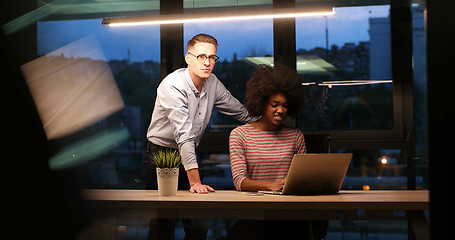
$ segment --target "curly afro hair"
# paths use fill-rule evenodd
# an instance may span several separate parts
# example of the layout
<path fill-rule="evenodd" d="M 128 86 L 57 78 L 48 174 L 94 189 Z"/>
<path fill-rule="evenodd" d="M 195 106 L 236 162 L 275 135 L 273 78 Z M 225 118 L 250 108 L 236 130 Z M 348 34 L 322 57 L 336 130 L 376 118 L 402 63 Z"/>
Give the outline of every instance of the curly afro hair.
<path fill-rule="evenodd" d="M 305 92 L 300 79 L 295 72 L 282 65 L 277 65 L 273 68 L 266 65 L 260 65 L 254 73 L 253 73 L 246 86 L 247 87 L 245 97 L 245 106 L 251 115 L 256 116 L 262 116 L 270 97 L 279 93 L 283 94 L 287 98 L 288 104 L 288 110 L 287 114 L 292 117 L 296 117 L 298 110 L 304 103 L 304 92 Z"/>

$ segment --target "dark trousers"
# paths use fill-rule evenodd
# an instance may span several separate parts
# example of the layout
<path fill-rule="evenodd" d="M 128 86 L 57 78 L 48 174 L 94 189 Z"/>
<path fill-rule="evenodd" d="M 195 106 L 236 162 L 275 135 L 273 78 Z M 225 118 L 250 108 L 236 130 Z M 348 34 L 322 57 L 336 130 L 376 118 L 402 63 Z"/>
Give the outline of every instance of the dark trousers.
<path fill-rule="evenodd" d="M 156 167 L 153 160 L 153 154 L 161 150 L 176 150 L 156 145 L 150 142 L 148 142 L 145 153 L 145 157 L 143 161 L 143 177 L 146 189 L 154 190 L 158 190 L 157 184 Z M 151 219 L 150 222 L 149 234 L 148 239 L 155 239 L 166 240 L 175 239 L 175 220 L 169 219 Z M 185 239 L 206 239 L 208 229 L 207 220 L 191 219 L 182 219 L 185 235 Z M 190 187 L 187 174 L 182 164 L 181 164 L 179 168 L 178 190 L 185 190 L 189 191 Z"/>

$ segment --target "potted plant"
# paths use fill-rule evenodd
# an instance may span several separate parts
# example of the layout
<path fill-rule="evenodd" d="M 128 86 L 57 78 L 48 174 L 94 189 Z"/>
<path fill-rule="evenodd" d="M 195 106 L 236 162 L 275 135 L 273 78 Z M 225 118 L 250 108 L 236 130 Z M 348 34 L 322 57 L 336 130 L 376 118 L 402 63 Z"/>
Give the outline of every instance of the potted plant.
<path fill-rule="evenodd" d="M 179 166 L 181 163 L 181 156 L 177 150 L 167 150 L 165 151 L 158 151 L 157 153 L 153 154 L 153 158 L 156 166 L 158 189 L 159 196 L 177 196 L 178 181 L 179 171 Z"/>

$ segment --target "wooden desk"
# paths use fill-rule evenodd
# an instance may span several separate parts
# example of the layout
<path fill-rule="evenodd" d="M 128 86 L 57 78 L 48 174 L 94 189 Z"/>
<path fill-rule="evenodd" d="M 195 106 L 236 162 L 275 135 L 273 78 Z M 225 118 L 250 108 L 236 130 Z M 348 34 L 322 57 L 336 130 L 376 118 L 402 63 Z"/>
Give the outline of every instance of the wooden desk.
<path fill-rule="evenodd" d="M 342 191 L 338 194 L 332 195 L 302 196 L 289 196 L 269 195 L 253 196 L 235 191 L 219 191 L 207 194 L 192 194 L 187 191 L 179 191 L 177 197 L 159 197 L 157 190 L 83 190 L 83 197 L 98 210 L 98 214 L 108 217 L 125 217 L 190 218 L 235 219 L 280 219 L 341 220 L 408 220 L 418 239 L 429 239 L 428 224 L 424 211 L 429 209 L 429 191 L 403 191 L 399 190 L 377 191 Z"/>

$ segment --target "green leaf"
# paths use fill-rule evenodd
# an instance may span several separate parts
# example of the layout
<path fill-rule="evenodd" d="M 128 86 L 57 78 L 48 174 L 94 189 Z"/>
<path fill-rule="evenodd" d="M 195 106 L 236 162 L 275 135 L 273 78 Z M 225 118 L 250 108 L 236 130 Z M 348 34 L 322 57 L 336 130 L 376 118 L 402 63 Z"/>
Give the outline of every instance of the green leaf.
<path fill-rule="evenodd" d="M 167 150 L 165 151 L 161 150 L 153 154 L 153 158 L 155 162 L 156 167 L 161 168 L 178 168 L 181 162 L 181 157 L 178 151 L 176 150 Z"/>

